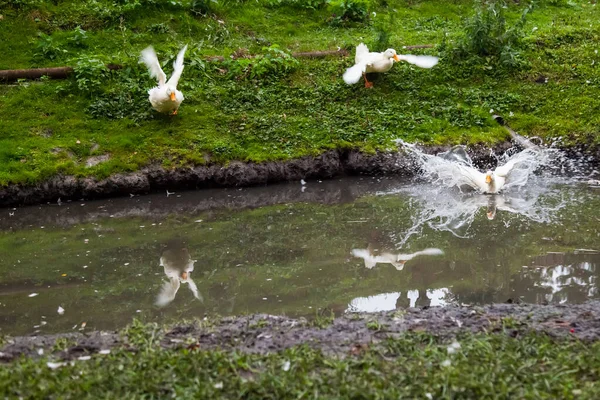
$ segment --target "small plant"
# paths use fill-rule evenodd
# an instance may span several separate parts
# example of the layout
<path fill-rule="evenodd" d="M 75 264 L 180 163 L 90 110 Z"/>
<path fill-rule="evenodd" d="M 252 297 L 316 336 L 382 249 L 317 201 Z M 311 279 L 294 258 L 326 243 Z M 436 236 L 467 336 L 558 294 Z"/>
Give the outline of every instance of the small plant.
<path fill-rule="evenodd" d="M 342 0 L 340 1 L 332 2 L 332 16 L 329 20 L 329 23 L 334 26 L 346 26 L 355 23 L 365 23 L 368 19 L 368 5 L 366 1 L 360 0 Z"/>
<path fill-rule="evenodd" d="M 170 30 L 169 25 L 165 23 L 155 23 L 157 24 L 153 24 L 148 27 L 148 31 L 155 34 L 168 33 Z"/>
<path fill-rule="evenodd" d="M 62 48 L 57 41 L 57 40 L 50 35 L 41 32 L 37 34 L 39 38 L 36 44 L 35 52 L 33 57 L 40 59 L 46 59 L 53 60 L 66 53 L 67 53 L 67 50 Z"/>
<path fill-rule="evenodd" d="M 251 77 L 263 77 L 269 74 L 276 76 L 283 75 L 293 70 L 300 63 L 288 53 L 278 48 L 277 44 L 272 46 L 263 48 L 266 52 L 263 56 L 258 58 L 252 69 Z"/>
<path fill-rule="evenodd" d="M 458 60 L 467 60 L 476 57 L 485 62 L 484 69 L 494 69 L 493 63 L 511 70 L 522 66 L 524 62 L 521 58 L 522 39 L 524 36 L 523 27 L 525 23 L 527 14 L 531 11 L 531 7 L 525 7 L 520 19 L 512 26 L 508 26 L 505 15 L 505 1 L 490 1 L 485 2 L 477 10 L 474 16 L 466 20 L 464 28 L 464 33 L 451 52 L 451 58 Z"/>
<path fill-rule="evenodd" d="M 205 16 L 211 13 L 214 13 L 214 5 L 218 2 L 215 0 L 192 0 L 190 6 L 190 12 L 195 15 L 200 16 Z"/>
<path fill-rule="evenodd" d="M 268 321 L 264 319 L 261 319 L 251 326 L 250 324 L 250 328 L 255 329 L 260 329 L 268 326 Z"/>
<path fill-rule="evenodd" d="M 369 330 L 380 331 L 383 327 L 383 325 L 377 320 L 372 320 L 366 323 L 368 324 L 366 325 Z"/>
<path fill-rule="evenodd" d="M 135 347 L 139 350 L 145 353 L 155 351 L 159 340 L 159 334 L 161 330 L 157 324 L 153 323 L 145 324 L 136 319 L 134 319 L 132 323 L 123 330 L 123 334 L 126 336 L 127 342 Z"/>
<path fill-rule="evenodd" d="M 102 86 L 105 82 L 108 76 L 108 70 L 103 62 L 95 58 L 81 57 L 76 62 L 74 67 L 75 79 L 77 87 L 80 91 L 88 95 L 99 92 Z"/>
<path fill-rule="evenodd" d="M 79 48 L 86 47 L 86 43 L 87 37 L 86 31 L 84 30 L 79 26 L 77 26 L 70 34 L 70 35 L 67 40 L 72 45 Z"/>
<path fill-rule="evenodd" d="M 321 310 L 317 310 L 313 324 L 315 326 L 322 329 L 332 325 L 335 319 L 335 315 L 332 309 L 323 309 Z"/>
<path fill-rule="evenodd" d="M 247 58 L 241 58 L 226 62 L 230 76 L 234 76 L 238 79 L 242 79 L 248 77 L 252 79 L 256 78 L 279 77 L 284 75 L 292 71 L 299 65 L 298 61 L 288 53 L 282 50 L 276 45 L 263 48 L 266 53 L 253 59 Z"/>
<path fill-rule="evenodd" d="M 315 10 L 320 9 L 324 7 L 328 4 L 329 0 L 267 0 L 266 4 L 271 7 L 282 6 L 288 6 L 302 9 Z"/>

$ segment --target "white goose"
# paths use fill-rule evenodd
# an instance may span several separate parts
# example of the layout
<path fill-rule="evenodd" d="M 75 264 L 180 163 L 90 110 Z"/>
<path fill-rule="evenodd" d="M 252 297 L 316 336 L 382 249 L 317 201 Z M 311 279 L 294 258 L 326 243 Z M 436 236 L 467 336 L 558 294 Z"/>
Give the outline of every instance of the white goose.
<path fill-rule="evenodd" d="M 405 61 L 422 68 L 431 68 L 438 63 L 438 58 L 431 56 L 398 55 L 394 49 L 388 49 L 384 52 L 369 52 L 368 48 L 365 44 L 361 43 L 356 47 L 355 65 L 347 69 L 343 76 L 344 81 L 348 84 L 356 84 L 363 75 L 365 82 L 365 87 L 369 88 L 373 87 L 373 83 L 368 81 L 366 77 L 367 73 L 375 72 L 380 73 L 389 71 L 392 68 L 394 61 Z"/>
<path fill-rule="evenodd" d="M 182 92 L 176 89 L 184 67 L 184 55 L 187 48 L 187 44 L 180 51 L 173 65 L 174 67 L 173 73 L 167 82 L 166 75 L 161 68 L 156 53 L 151 45 L 142 51 L 140 61 L 146 65 L 150 73 L 150 76 L 157 79 L 158 85 L 148 91 L 149 95 L 149 100 L 153 108 L 160 113 L 171 113 L 171 115 L 176 115 L 179 107 L 184 99 Z"/>
<path fill-rule="evenodd" d="M 474 189 L 486 194 L 495 194 L 500 192 L 504 188 L 511 173 L 519 163 L 523 162 L 526 157 L 519 157 L 519 155 L 525 156 L 529 155 L 526 150 L 512 158 L 503 165 L 499 166 L 494 170 L 489 170 L 483 173 L 472 167 L 463 165 L 459 165 L 458 168 L 464 179 L 464 183 Z"/>
<path fill-rule="evenodd" d="M 190 290 L 195 298 L 203 302 L 203 298 L 199 292 L 195 283 L 191 278 L 191 273 L 194 269 L 195 260 L 192 260 L 187 248 L 176 245 L 172 245 L 163 252 L 160 258 L 160 266 L 164 267 L 164 272 L 169 280 L 164 283 L 158 296 L 155 303 L 158 306 L 163 307 L 173 301 L 180 287 L 182 282 L 188 284 Z"/>
<path fill-rule="evenodd" d="M 406 262 L 416 257 L 425 255 L 434 256 L 444 255 L 442 250 L 435 248 L 429 248 L 409 254 L 399 254 L 385 253 L 375 256 L 370 244 L 367 249 L 353 249 L 352 252 L 353 256 L 359 258 L 363 258 L 366 268 L 371 269 L 380 263 L 388 263 L 393 265 L 398 271 L 402 271 Z"/>

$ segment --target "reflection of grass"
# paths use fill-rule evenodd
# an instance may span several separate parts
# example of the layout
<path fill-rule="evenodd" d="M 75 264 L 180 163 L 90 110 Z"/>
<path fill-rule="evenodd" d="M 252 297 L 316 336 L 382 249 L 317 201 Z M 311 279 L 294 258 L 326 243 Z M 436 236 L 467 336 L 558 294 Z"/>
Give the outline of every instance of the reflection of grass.
<path fill-rule="evenodd" d="M 352 59 L 302 60 L 299 67 L 288 75 L 252 80 L 235 78 L 220 72 L 226 65 L 202 61 L 206 55 L 228 55 L 242 47 L 257 55 L 272 43 L 291 51 L 354 47 L 361 37 L 369 44 L 377 42 L 381 18 L 392 18 L 386 40 L 397 49 L 406 44 L 453 42 L 462 32 L 462 18 L 473 13 L 471 0 L 398 3 L 393 6 L 371 2 L 370 9 L 378 14 L 371 23 L 360 23 L 345 27 L 333 27 L 327 23 L 331 11 L 326 7 L 310 9 L 252 1 L 242 6 L 228 1 L 220 2 L 205 16 L 195 13 L 188 1 L 84 2 L 70 0 L 53 3 L 37 1 L 12 3 L 2 11 L 0 52 L 2 69 L 65 65 L 93 59 L 124 64 L 128 67 L 103 80 L 102 93 L 90 96 L 65 82 L 47 81 L 0 87 L 0 184 L 38 182 L 60 173 L 104 177 L 116 172 L 136 170 L 149 163 L 159 163 L 167 167 L 205 163 L 205 156 L 221 164 L 234 159 L 258 161 L 283 159 L 316 154 L 332 148 L 359 148 L 367 152 L 390 147 L 394 138 L 431 143 L 494 143 L 507 138 L 505 132 L 490 119 L 489 109 L 501 112 L 519 132 L 550 138 L 559 137 L 568 142 L 598 142 L 598 89 L 596 44 L 598 32 L 593 8 L 584 3 L 565 6 L 541 5 L 527 16 L 522 56 L 529 67 L 506 74 L 495 63 L 482 57 L 477 63 L 456 65 L 445 59 L 432 70 L 419 70 L 400 63 L 388 74 L 375 78 L 375 90 L 346 86 L 339 78 Z M 177 119 L 152 115 L 143 94 L 153 83 L 136 61 L 140 50 L 152 42 L 169 73 L 170 59 L 185 42 L 191 44 L 181 85 L 186 97 Z M 88 169 L 83 162 L 88 155 L 111 154 L 111 160 Z M 511 24 L 518 18 L 524 6 L 509 2 L 506 14 Z M 122 112 L 132 118 L 110 119 L 100 111 L 113 115 Z M 87 110 L 91 103 L 98 118 L 93 118 Z M 438 55 L 438 49 L 415 51 Z"/>
<path fill-rule="evenodd" d="M 344 399 L 361 398 L 595 398 L 599 389 L 600 345 L 527 334 L 515 339 L 503 334 L 479 335 L 468 334 L 458 339 L 462 347 L 456 354 L 448 355 L 448 341 L 429 334 L 407 334 L 386 341 L 379 345 L 364 346 L 352 356 L 342 357 L 328 356 L 307 346 L 298 346 L 264 355 L 216 350 L 193 350 L 194 346 L 179 351 L 162 349 L 147 338 L 152 327 L 127 333 L 136 350 L 115 348 L 109 355 L 93 355 L 91 360 L 81 361 L 53 370 L 46 366 L 47 358 L 34 359 L 20 358 L 0 369 L 0 393 L 7 397 L 45 398 L 55 393 L 68 393 L 71 398 L 241 398 L 275 398 L 282 399 L 306 397 L 309 384 L 311 397 Z"/>

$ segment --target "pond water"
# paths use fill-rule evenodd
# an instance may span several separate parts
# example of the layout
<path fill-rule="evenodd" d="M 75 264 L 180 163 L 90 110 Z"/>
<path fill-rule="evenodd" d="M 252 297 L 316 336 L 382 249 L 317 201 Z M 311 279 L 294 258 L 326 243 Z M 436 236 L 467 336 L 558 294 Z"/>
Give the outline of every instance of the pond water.
<path fill-rule="evenodd" d="M 168 322 L 194 317 L 264 313 L 311 317 L 325 309 L 340 313 L 355 311 L 375 311 L 452 304 L 483 304 L 511 300 L 538 303 L 576 303 L 598 297 L 598 276 L 600 272 L 600 189 L 590 184 L 546 183 L 514 193 L 498 195 L 466 194 L 432 184 L 406 182 L 396 179 L 349 178 L 329 181 L 313 181 L 252 188 L 209 190 L 85 202 L 73 202 L 35 207 L 0 210 L 0 333 L 15 335 L 58 332 L 120 328 L 137 317 L 144 321 Z"/>

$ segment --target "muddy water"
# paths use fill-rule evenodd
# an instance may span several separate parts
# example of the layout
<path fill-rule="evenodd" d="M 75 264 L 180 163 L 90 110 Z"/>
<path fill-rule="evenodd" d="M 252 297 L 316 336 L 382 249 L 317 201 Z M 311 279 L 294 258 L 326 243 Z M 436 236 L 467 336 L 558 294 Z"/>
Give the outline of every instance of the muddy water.
<path fill-rule="evenodd" d="M 364 178 L 290 184 L 256 188 L 174 193 L 91 202 L 82 201 L 26 208 L 0 209 L 0 332 L 11 335 L 120 328 L 136 317 L 146 321 L 164 322 L 207 315 L 236 315 L 259 312 L 292 316 L 313 316 L 327 308 L 338 314 L 353 311 L 375 311 L 450 304 L 483 304 L 510 300 L 534 303 L 578 303 L 600 296 L 597 285 L 600 272 L 600 188 L 589 185 L 548 183 L 514 193 L 491 196 L 461 193 L 427 184 L 409 183 L 396 180 Z"/>

